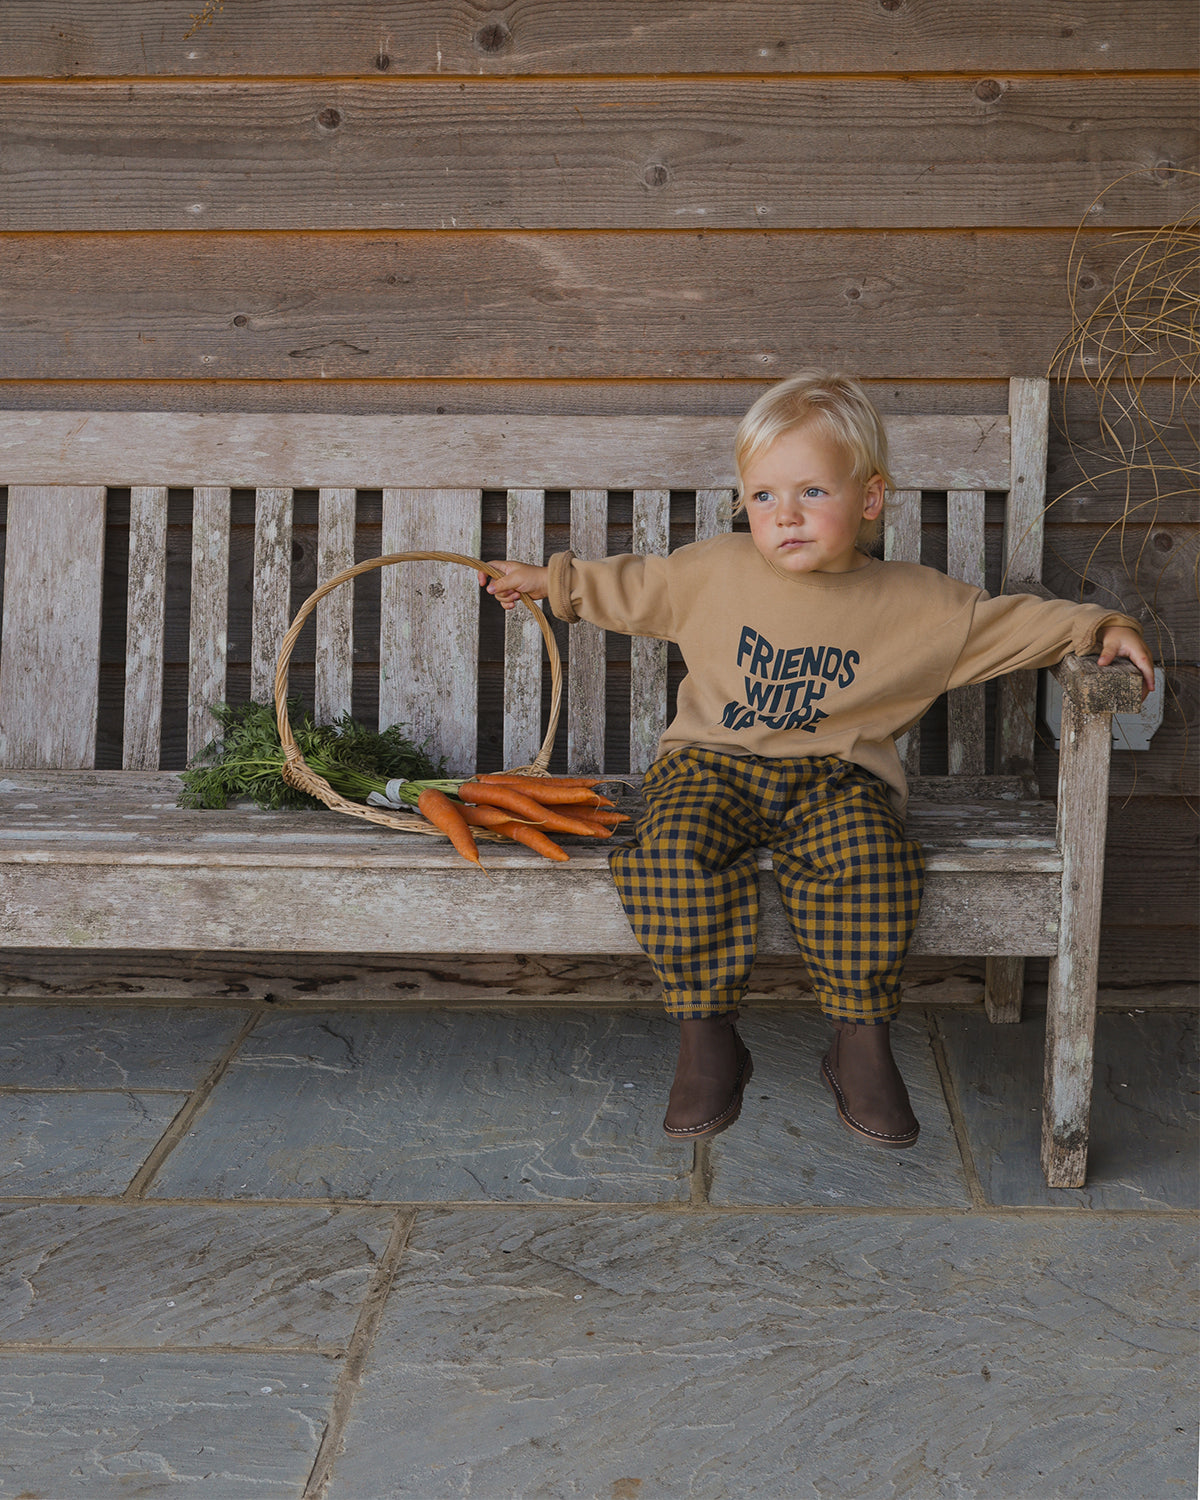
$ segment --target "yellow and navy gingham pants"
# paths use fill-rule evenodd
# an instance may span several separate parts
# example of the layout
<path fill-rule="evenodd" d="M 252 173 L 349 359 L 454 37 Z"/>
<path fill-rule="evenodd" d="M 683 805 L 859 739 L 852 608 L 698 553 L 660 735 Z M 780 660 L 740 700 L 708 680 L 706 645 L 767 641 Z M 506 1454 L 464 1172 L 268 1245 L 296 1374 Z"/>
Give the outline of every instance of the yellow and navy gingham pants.
<path fill-rule="evenodd" d="M 609 863 L 632 929 L 662 983 L 667 1013 L 679 1020 L 707 1018 L 736 1009 L 745 989 L 756 950 L 758 911 L 757 848 L 769 849 L 787 916 L 824 1012 L 835 1020 L 882 1022 L 892 1019 L 900 1007 L 900 969 L 918 917 L 925 868 L 919 844 L 907 838 L 884 783 L 865 769 L 836 757 L 781 759 L 742 757 L 705 749 L 684 748 L 655 761 L 643 784 L 648 809 L 636 826 L 636 845 L 614 849 Z"/>

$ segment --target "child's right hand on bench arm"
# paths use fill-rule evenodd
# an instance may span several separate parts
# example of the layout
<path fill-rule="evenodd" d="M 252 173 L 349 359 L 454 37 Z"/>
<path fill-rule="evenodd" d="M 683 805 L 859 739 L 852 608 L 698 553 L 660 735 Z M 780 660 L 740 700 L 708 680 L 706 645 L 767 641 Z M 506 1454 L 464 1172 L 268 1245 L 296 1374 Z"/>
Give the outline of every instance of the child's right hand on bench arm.
<path fill-rule="evenodd" d="M 495 596 L 504 609 L 511 610 L 519 603 L 519 594 L 524 593 L 536 600 L 547 598 L 549 575 L 548 567 L 501 560 L 490 562 L 490 566 L 499 569 L 506 576 L 501 580 L 491 580 L 484 572 L 477 575 L 481 585 L 486 585 L 487 591 Z"/>

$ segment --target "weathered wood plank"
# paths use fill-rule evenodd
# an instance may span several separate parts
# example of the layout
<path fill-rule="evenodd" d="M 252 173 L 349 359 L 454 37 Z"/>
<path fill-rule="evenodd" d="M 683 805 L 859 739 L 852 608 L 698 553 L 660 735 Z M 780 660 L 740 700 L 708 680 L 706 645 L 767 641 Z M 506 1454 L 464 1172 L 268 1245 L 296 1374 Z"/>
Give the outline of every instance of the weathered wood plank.
<path fill-rule="evenodd" d="M 734 500 L 734 492 L 728 489 L 701 489 L 696 490 L 696 541 L 702 541 L 731 531 Z"/>
<path fill-rule="evenodd" d="M 983 587 L 986 581 L 986 559 L 984 535 L 985 495 L 982 491 L 951 491 L 947 497 L 947 574 L 974 586 Z M 985 711 L 983 686 L 979 685 L 954 690 L 948 696 L 948 766 L 951 774 L 982 775 L 985 770 Z"/>
<path fill-rule="evenodd" d="M 168 865 L 58 864 L 23 863 L 6 866 L 5 906 L 0 909 L 0 938 L 11 947 L 260 949 L 272 946 L 294 952 L 457 953 L 510 951 L 517 931 L 524 950 L 541 953 L 632 954 L 638 950 L 602 855 L 558 867 L 487 849 L 488 881 L 462 861 L 407 870 L 396 866 L 375 868 L 288 866 L 286 912 L 279 907 L 280 867 Z M 1051 953 L 1057 940 L 1056 874 L 936 873 L 929 879 L 912 953 L 951 951 Z M 765 954 L 796 952 L 772 876 L 761 873 L 760 951 Z M 563 921 L 564 898 L 569 894 L 572 920 Z"/>
<path fill-rule="evenodd" d="M 422 561 L 387 566 L 382 572 L 379 710 L 381 727 L 400 722 L 417 743 L 428 743 L 435 755 L 445 757 L 449 775 L 467 774 L 475 770 L 478 657 L 479 588 L 474 573 L 459 564 Z M 478 558 L 480 546 L 480 490 L 387 489 L 383 496 L 383 554 L 408 551 L 447 551 Z"/>
<path fill-rule="evenodd" d="M 411 379 L 779 378 L 798 366 L 841 363 L 852 349 L 856 367 L 881 380 L 962 379 L 1047 367 L 1064 329 L 1063 290 L 1073 233 L 1067 230 L 937 234 L 865 230 L 827 233 L 468 234 L 166 233 L 0 239 L 0 283 L 6 288 L 0 379 L 393 378 L 400 369 Z M 1099 302 L 1128 246 L 1090 230 L 1078 239 L 1083 267 L 1096 281 L 1076 299 L 1081 318 Z"/>
<path fill-rule="evenodd" d="M 126 769 L 156 770 L 160 762 L 166 583 L 167 487 L 132 488 L 131 492 L 122 763 Z"/>
<path fill-rule="evenodd" d="M 1060 917 L 1061 945 L 1051 964 L 1047 1007 L 1041 1162 L 1049 1187 L 1080 1187 L 1085 1181 L 1092 1081 L 1096 994 L 1098 981 L 1108 776 L 1111 748 L 1110 721 L 1106 714 L 1090 714 L 1078 701 L 1064 697 L 1057 836 L 1064 856 Z"/>
<path fill-rule="evenodd" d="M 1020 1022 L 1022 1009 L 1025 962 L 1022 957 L 993 957 L 986 959 L 984 999 L 986 1012 L 991 1023 L 1012 1024 Z"/>
<path fill-rule="evenodd" d="M 1019 591 L 1026 581 L 1041 581 L 1045 522 L 1049 429 L 1049 382 L 1042 379 L 1015 378 L 1010 381 L 1011 480 L 1005 515 L 1002 591 Z M 1033 764 L 1036 714 L 1037 674 L 1028 671 L 1004 675 L 999 684 L 996 729 L 996 766 L 998 771 L 1027 771 Z"/>
<path fill-rule="evenodd" d="M 540 628 L 523 604 L 505 615 L 504 674 L 504 723 L 503 754 L 505 767 L 531 765 L 541 746 L 541 688 L 543 643 Z M 506 558 L 540 565 L 544 559 L 544 490 L 510 489 L 507 498 Z"/>
<path fill-rule="evenodd" d="M 884 516 L 884 556 L 886 560 L 916 563 L 921 562 L 921 514 L 922 494 L 920 489 L 898 488 L 888 496 Z M 919 773 L 921 732 L 919 724 L 897 740 L 897 747 L 906 776 L 910 778 Z"/>
<path fill-rule="evenodd" d="M 95 749 L 106 499 L 103 487 L 11 486 L 8 495 L 2 635 L 0 650 L 0 765 L 81 767 L 93 765 Z"/>
<path fill-rule="evenodd" d="M 148 475 L 178 483 L 201 479 L 248 487 L 282 484 L 312 488 L 336 482 L 361 488 L 388 488 L 400 474 L 425 488 L 507 488 L 520 479 L 543 488 L 583 488 L 585 479 L 602 479 L 610 489 L 692 488 L 734 478 L 732 448 L 736 419 L 681 416 L 581 416 L 566 424 L 556 416 L 331 416 L 294 413 L 220 414 L 138 412 L 81 414 L 61 411 L 0 412 L 0 482 L 22 483 L 33 470 L 57 483 L 79 482 L 84 473 L 109 485 L 130 485 Z M 973 476 L 978 487 L 1004 488 L 1008 474 L 1006 417 L 896 416 L 886 422 L 894 462 L 901 472 L 932 486 L 965 488 L 948 482 Z"/>
<path fill-rule="evenodd" d="M 1189 208 L 1186 169 L 1196 167 L 1193 84 L 1182 78 L 1037 78 L 847 79 L 834 88 L 822 79 L 520 82 L 468 88 L 452 81 L 409 84 L 208 82 L 181 91 L 176 84 L 8 84 L 6 107 L 21 122 L 0 221 L 6 231 L 259 230 L 668 229 L 691 223 L 709 229 L 1034 227 L 1075 225 L 1101 197 L 1106 226 L 1168 222 Z"/>
<path fill-rule="evenodd" d="M 580 775 L 605 771 L 605 691 L 606 645 L 604 632 L 586 620 L 571 626 L 568 645 L 567 705 L 568 763 L 573 772 Z M 607 493 L 603 490 L 579 489 L 571 492 L 570 547 L 576 554 L 585 559 L 604 558 L 607 554 Z"/>
<path fill-rule="evenodd" d="M 318 723 L 329 722 L 352 710 L 352 694 L 354 625 L 353 614 L 354 584 L 352 580 L 329 593 L 317 605 L 315 613 L 316 646 L 315 650 L 314 711 Z M 325 488 L 319 494 L 317 572 L 318 586 L 353 565 L 355 560 L 356 492 L 348 488 Z"/>
<path fill-rule="evenodd" d="M 218 732 L 219 728 L 210 708 L 225 699 L 226 687 L 229 555 L 231 500 L 229 487 L 197 486 L 193 493 L 187 752 L 189 763 Z"/>
<path fill-rule="evenodd" d="M 268 703 L 273 697 L 276 662 L 280 645 L 290 624 L 290 595 L 292 548 L 292 490 L 285 488 L 262 488 L 256 494 L 252 621 L 251 673 L 251 699 Z"/>
<path fill-rule="evenodd" d="M 40 0 L 8 0 L 0 14 L 0 76 L 56 78 L 442 76 L 740 73 L 965 71 L 974 76 L 981 57 L 996 71 L 1080 71 L 1171 70 L 1196 53 L 1196 12 L 1186 0 L 1162 0 L 1151 9 L 1131 10 L 1125 0 L 1090 0 L 1084 9 L 1055 0 L 1011 0 L 983 11 L 965 0 L 884 9 L 872 0 L 818 0 L 798 11 L 793 0 L 741 0 L 734 6 L 712 0 L 682 9 L 672 0 L 594 0 L 586 6 L 561 5 L 551 0 L 513 0 L 496 21 L 469 0 L 345 0 L 333 11 L 319 0 L 258 0 L 252 13 L 227 5 L 212 24 L 195 26 L 196 0 L 124 0 L 116 8 L 84 0 L 60 0 L 49 16 Z"/>
<path fill-rule="evenodd" d="M 631 698 L 630 703 L 630 772 L 643 775 L 651 765 L 667 720 L 667 642 L 646 637 L 633 637 L 630 643 Z M 669 548 L 669 521 L 670 493 L 666 490 L 636 490 L 633 497 L 633 553 L 667 555 Z"/>

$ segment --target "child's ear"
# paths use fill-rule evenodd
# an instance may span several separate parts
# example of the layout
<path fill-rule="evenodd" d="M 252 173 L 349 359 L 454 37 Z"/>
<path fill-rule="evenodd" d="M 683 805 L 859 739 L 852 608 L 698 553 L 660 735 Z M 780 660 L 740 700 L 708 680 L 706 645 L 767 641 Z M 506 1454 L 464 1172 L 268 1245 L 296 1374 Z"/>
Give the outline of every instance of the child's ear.
<path fill-rule="evenodd" d="M 882 511 L 885 494 L 885 484 L 882 476 L 876 474 L 869 479 L 864 489 L 863 510 L 864 519 L 876 519 Z"/>

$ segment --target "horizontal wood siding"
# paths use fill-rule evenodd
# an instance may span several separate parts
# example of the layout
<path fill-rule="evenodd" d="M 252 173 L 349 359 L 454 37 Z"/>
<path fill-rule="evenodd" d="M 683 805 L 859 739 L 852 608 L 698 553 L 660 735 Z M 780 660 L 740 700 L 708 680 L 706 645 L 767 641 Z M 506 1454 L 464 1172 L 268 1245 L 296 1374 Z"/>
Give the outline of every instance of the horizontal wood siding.
<path fill-rule="evenodd" d="M 0 227 L 13 230 L 312 229 L 465 230 L 724 228 L 959 227 L 1060 225 L 1063 202 L 1085 206 L 1097 199 L 1096 225 L 1135 224 L 1180 214 L 1190 201 L 1185 169 L 1195 169 L 1194 87 L 1187 79 L 1112 79 L 1100 95 L 1092 79 L 846 79 L 835 90 L 819 80 L 509 82 L 468 90 L 455 81 L 390 85 L 260 83 L 212 84 L 189 91 L 174 85 L 9 85 L 8 108 L 22 123 L 11 153 L 11 187 L 0 210 Z M 803 173 L 779 146 L 788 138 L 803 144 Z M 1159 173 L 1144 170 L 1150 140 Z"/>
<path fill-rule="evenodd" d="M 1078 316 L 1100 305 L 1130 248 L 1195 202 L 1195 0 L 1000 1 L 760 0 L 680 6 L 675 0 L 514 0 L 484 6 L 472 0 L 232 0 L 202 25 L 198 0 L 8 0 L 0 9 L 0 75 L 7 135 L 0 165 L 0 410 L 324 412 L 332 416 L 542 414 L 569 427 L 570 416 L 737 415 L 774 380 L 810 363 L 854 369 L 886 415 L 1005 411 L 1008 375 L 1044 375 L 1071 322 L 1066 267 L 1076 242 Z M 1134 613 L 1169 672 L 1165 723 L 1146 754 L 1115 754 L 1100 983 L 1127 984 L 1195 974 L 1195 907 L 1185 911 L 1200 710 L 1194 443 L 1178 410 L 1166 438 L 1184 470 L 1156 475 L 1113 463 L 1085 386 L 1053 391 L 1043 578 L 1054 591 Z M 129 520 L 147 498 L 109 490 L 97 745 L 101 765 L 120 766 L 125 697 L 139 705 L 130 761 L 176 767 L 212 726 L 187 710 L 188 679 L 239 698 L 262 686 L 278 621 L 331 568 L 382 545 L 382 494 L 331 490 L 362 479 L 294 475 L 255 476 L 250 484 L 293 486 L 290 581 L 281 531 L 271 615 L 254 620 L 246 588 L 256 543 L 254 490 L 180 492 L 154 497 L 154 532 Z M 380 704 L 380 580 L 366 574 L 302 636 L 293 659 L 292 690 L 369 716 Z M 571 644 L 558 628 L 574 683 L 560 731 L 609 764 L 627 763 L 631 645 L 618 638 Z M 595 481 L 571 475 L 381 477 L 385 485 L 484 488 L 479 508 L 483 556 L 507 550 L 507 485 L 551 486 L 513 532 L 550 553 L 570 543 L 566 487 Z M 480 763 L 500 764 L 503 698 L 521 699 L 521 753 L 537 742 L 539 707 L 531 673 L 505 678 L 501 612 L 479 614 Z M 963 712 L 935 707 L 912 740 L 913 765 L 936 771 L 982 728 L 989 757 L 1001 721 L 1013 755 L 1028 756 L 1008 701 L 992 685 Z M 954 503 L 928 492 L 908 518 L 924 559 L 940 567 L 957 548 Z M 696 496 L 667 473 L 639 485 L 672 490 L 665 519 L 671 547 L 695 536 Z M 613 490 L 595 508 L 609 549 L 635 545 L 634 496 Z M 983 500 L 983 578 L 999 588 L 1005 547 L 994 497 Z M 127 620 L 144 616 L 155 624 L 133 682 L 123 671 Z M 209 633 L 189 667 L 186 616 L 192 581 Z M 1056 752 L 1042 727 L 1033 750 L 1043 789 L 1053 789 Z M 226 596 L 216 582 L 215 533 L 227 534 L 232 582 Z M 1170 415 L 1171 383 L 1159 378 L 1145 392 L 1153 416 Z M 338 649 L 330 636 L 333 609 L 354 621 L 353 649 Z M 717 491 L 699 502 L 703 528 L 724 505 Z M 683 669 L 667 651 L 668 699 Z M 125 483 L 166 486 L 171 478 L 145 473 Z"/>
<path fill-rule="evenodd" d="M 933 70 L 976 74 L 989 69 L 1086 71 L 1173 70 L 1194 56 L 1198 17 L 1190 0 L 1159 0 L 1152 6 L 1131 6 L 1127 0 L 1007 0 L 981 8 L 974 0 L 913 0 L 891 7 L 872 0 L 712 0 L 681 6 L 677 0 L 590 0 L 585 6 L 556 0 L 512 0 L 498 7 L 456 0 L 346 0 L 332 8 L 318 0 L 254 0 L 253 6 L 228 3 L 213 23 L 199 26 L 200 0 L 121 0 L 60 0 L 48 11 L 42 0 L 7 0 L 0 14 L 0 75 L 49 78 L 170 77 L 465 75 L 470 76 L 709 73 L 740 75 Z"/>

